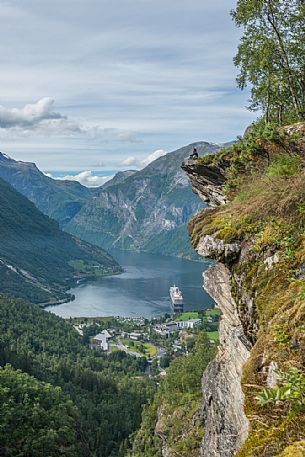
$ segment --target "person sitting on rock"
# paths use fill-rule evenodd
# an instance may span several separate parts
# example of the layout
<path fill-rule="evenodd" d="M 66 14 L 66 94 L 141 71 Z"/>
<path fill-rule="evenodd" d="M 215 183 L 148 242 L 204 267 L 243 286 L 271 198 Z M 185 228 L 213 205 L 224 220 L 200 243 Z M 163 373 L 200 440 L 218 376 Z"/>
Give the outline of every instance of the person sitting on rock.
<path fill-rule="evenodd" d="M 196 147 L 194 147 L 192 152 L 189 158 L 193 160 L 196 159 L 198 159 L 199 156 L 197 151 Z"/>

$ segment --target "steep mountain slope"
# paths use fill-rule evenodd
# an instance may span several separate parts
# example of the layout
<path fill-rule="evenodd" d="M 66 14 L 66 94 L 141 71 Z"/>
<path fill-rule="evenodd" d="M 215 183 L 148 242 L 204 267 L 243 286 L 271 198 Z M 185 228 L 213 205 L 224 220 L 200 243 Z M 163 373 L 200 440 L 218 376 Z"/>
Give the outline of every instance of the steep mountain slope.
<path fill-rule="evenodd" d="M 204 200 L 212 202 L 213 208 L 205 209 L 192 218 L 189 229 L 193 244 L 199 254 L 219 261 L 204 273 L 204 286 L 224 313 L 220 325 L 220 344 L 217 357 L 208 367 L 202 379 L 202 426 L 204 434 L 200 455 L 204 457 L 288 457 L 304 455 L 305 369 L 304 361 L 305 347 L 304 319 L 305 313 L 305 246 L 304 242 L 305 224 L 305 123 L 300 123 L 279 129 L 260 123 L 246 137 L 234 146 L 215 155 L 205 157 L 198 162 L 186 161 L 182 166 L 191 179 L 194 188 Z"/>
<path fill-rule="evenodd" d="M 125 170 L 127 171 L 122 171 L 115 174 L 112 179 L 103 184 L 102 188 L 105 189 L 114 185 L 120 184 L 126 180 L 129 177 L 136 173 L 136 170 Z"/>
<path fill-rule="evenodd" d="M 84 203 L 94 194 L 94 190 L 83 186 L 80 183 L 72 181 L 65 181 L 55 180 L 45 175 L 38 169 L 34 163 L 16 161 L 4 154 L 0 153 L 0 177 L 10 183 L 19 192 L 25 196 L 37 206 L 41 211 L 59 222 L 61 227 L 65 226 L 68 221 L 79 211 Z"/>
<path fill-rule="evenodd" d="M 26 297 L 35 302 L 48 302 L 54 300 L 67 298 L 65 292 L 71 281 L 80 278 L 107 274 L 120 271 L 120 267 L 116 263 L 104 250 L 77 239 L 59 229 L 57 222 L 44 215 L 28 200 L 20 194 L 10 185 L 0 178 L 0 291 L 22 297 Z"/>
<path fill-rule="evenodd" d="M 177 150 L 157 159 L 142 170 L 132 174 L 119 184 L 109 182 L 89 201 L 82 208 L 66 226 L 67 231 L 85 240 L 107 248 L 114 247 L 133 250 L 143 250 L 149 252 L 189 257 L 194 255 L 189 242 L 185 226 L 189 218 L 202 207 L 202 201 L 193 193 L 187 178 L 180 168 L 181 161 L 187 157 L 195 145 L 200 155 L 215 152 L 221 149 L 221 146 L 204 142 L 199 142 Z"/>

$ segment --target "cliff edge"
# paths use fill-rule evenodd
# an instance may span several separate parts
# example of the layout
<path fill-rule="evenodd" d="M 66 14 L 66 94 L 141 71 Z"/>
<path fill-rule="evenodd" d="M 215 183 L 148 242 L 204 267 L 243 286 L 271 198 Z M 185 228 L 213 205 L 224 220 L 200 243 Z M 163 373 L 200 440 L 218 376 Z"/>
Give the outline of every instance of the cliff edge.
<path fill-rule="evenodd" d="M 305 420 L 304 416 L 305 392 L 304 360 L 305 350 L 305 176 L 305 123 L 300 123 L 280 129 L 264 126 L 251 132 L 236 144 L 218 153 L 204 157 L 196 161 L 185 161 L 182 166 L 192 182 L 193 190 L 211 206 L 193 217 L 188 226 L 193 245 L 199 254 L 217 261 L 204 275 L 204 286 L 223 312 L 220 328 L 220 345 L 216 359 L 210 363 L 203 376 L 201 418 L 204 434 L 201 449 L 202 457 L 222 457 L 305 456 Z"/>

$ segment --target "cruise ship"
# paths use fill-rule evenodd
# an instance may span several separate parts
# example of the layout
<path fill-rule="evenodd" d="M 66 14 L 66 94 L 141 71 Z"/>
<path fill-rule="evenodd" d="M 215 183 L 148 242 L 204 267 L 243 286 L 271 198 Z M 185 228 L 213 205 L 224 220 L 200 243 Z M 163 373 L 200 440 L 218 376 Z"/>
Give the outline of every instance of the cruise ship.
<path fill-rule="evenodd" d="M 183 297 L 179 287 L 175 286 L 170 287 L 169 292 L 170 290 L 170 295 L 172 303 L 173 308 L 175 313 L 178 312 L 183 312 Z"/>

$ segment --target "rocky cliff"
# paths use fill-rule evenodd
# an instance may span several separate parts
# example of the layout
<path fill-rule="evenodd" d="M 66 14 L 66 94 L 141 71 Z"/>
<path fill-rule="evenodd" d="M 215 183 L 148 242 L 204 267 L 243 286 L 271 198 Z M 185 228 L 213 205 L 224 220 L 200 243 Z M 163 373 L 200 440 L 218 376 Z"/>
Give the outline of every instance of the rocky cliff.
<path fill-rule="evenodd" d="M 245 334 L 234 297 L 232 295 L 232 274 L 229 267 L 240 255 L 241 249 L 240 242 L 228 243 L 214 235 L 198 236 L 195 243 L 196 250 L 200 255 L 218 260 L 219 262 L 208 269 L 203 275 L 204 288 L 211 296 L 222 311 L 222 317 L 219 330 L 220 336 L 220 343 L 217 357 L 209 365 L 203 376 L 202 385 L 203 398 L 201 409 L 201 418 L 205 432 L 200 455 L 204 457 L 232 457 L 245 441 L 248 431 L 248 421 L 245 415 L 243 405 L 243 395 L 241 384 L 242 368 L 248 358 L 251 347 L 251 343 Z M 224 189 L 226 178 L 224 169 L 206 165 L 188 160 L 182 166 L 191 179 L 194 191 L 206 202 L 215 207 L 224 204 L 226 200 Z M 195 216 L 189 224 L 191 234 L 205 219 L 211 210 L 206 209 Z"/>
<path fill-rule="evenodd" d="M 303 211 L 305 192 L 304 159 L 305 153 L 305 124 L 299 124 L 285 129 L 251 134 L 251 138 L 242 140 L 238 144 L 215 155 L 206 157 L 198 161 L 185 161 L 182 167 L 190 178 L 195 192 L 212 207 L 197 214 L 189 223 L 189 232 L 194 246 L 199 254 L 216 260 L 216 264 L 204 273 L 204 287 L 221 309 L 223 314 L 220 327 L 220 345 L 216 359 L 210 363 L 203 376 L 201 417 L 204 434 L 201 450 L 201 457 L 224 457 L 299 456 L 304 455 L 304 437 L 305 428 L 302 397 L 305 393 L 304 360 L 304 311 L 305 306 L 304 237 L 305 220 Z"/>

